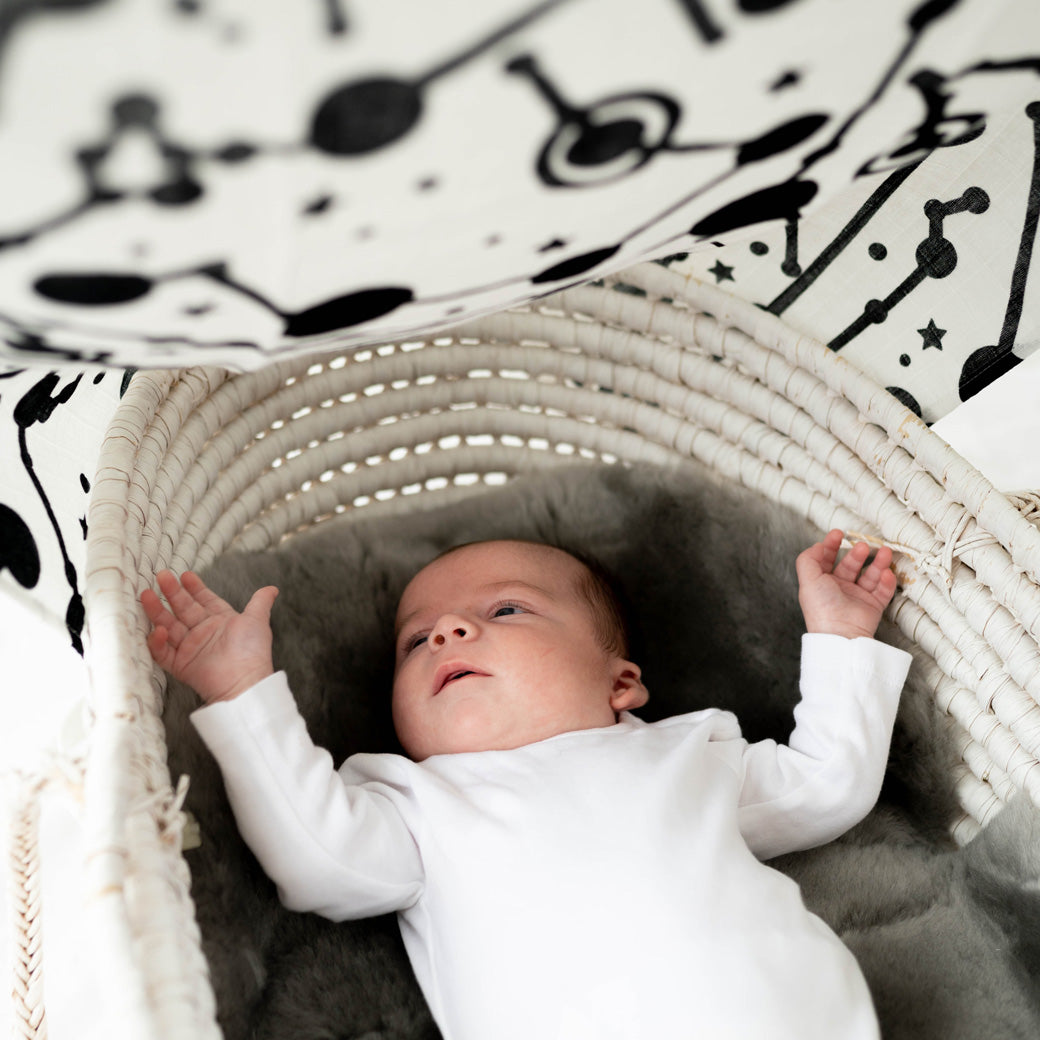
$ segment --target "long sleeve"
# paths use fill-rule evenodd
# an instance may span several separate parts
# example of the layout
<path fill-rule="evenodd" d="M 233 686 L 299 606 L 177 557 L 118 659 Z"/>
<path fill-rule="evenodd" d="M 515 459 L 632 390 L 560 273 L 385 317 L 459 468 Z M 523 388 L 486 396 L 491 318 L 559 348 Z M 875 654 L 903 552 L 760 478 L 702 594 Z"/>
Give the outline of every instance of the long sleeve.
<path fill-rule="evenodd" d="M 193 712 L 192 722 L 219 763 L 240 832 L 277 886 L 281 900 L 289 909 L 315 912 L 337 921 L 400 910 L 414 904 L 422 892 L 423 874 L 420 854 L 395 802 L 393 789 L 382 782 L 347 783 L 335 769 L 330 754 L 312 743 L 283 675 L 280 671 L 231 701 L 210 705 Z"/>
<path fill-rule="evenodd" d="M 804 635 L 802 645 L 801 700 L 795 710 L 795 727 L 786 746 L 767 741 L 747 745 L 743 758 L 743 778 L 739 814 L 740 829 L 751 850 L 761 859 L 820 845 L 839 836 L 863 818 L 875 804 L 881 788 L 899 699 L 911 659 L 908 653 L 871 639 L 848 640 L 835 635 Z"/>

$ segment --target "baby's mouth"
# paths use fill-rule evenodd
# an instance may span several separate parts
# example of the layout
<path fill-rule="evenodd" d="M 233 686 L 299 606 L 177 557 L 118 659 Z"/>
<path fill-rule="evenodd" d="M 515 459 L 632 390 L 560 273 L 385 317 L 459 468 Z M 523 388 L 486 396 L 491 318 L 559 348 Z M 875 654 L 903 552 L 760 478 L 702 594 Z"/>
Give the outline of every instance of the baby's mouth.
<path fill-rule="evenodd" d="M 447 672 L 443 676 L 439 676 L 436 683 L 435 695 L 439 693 L 449 685 L 461 679 L 471 676 L 485 674 L 468 668 L 460 667 Z"/>

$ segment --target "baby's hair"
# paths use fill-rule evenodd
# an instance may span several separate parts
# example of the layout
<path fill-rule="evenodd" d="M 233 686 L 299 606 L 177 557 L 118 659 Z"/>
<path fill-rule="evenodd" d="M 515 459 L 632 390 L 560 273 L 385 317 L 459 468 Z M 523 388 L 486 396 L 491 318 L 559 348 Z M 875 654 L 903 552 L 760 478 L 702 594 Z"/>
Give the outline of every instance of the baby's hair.
<path fill-rule="evenodd" d="M 628 659 L 630 654 L 629 635 L 622 604 L 613 580 L 602 565 L 592 558 L 567 550 L 562 550 L 582 565 L 583 571 L 578 581 L 578 591 L 590 607 L 597 632 L 603 649 L 624 659 Z"/>
<path fill-rule="evenodd" d="M 576 561 L 582 569 L 577 581 L 576 591 L 590 609 L 598 638 L 603 650 L 627 660 L 630 652 L 629 632 L 621 599 L 608 572 L 598 561 L 581 553 L 546 543 L 523 539 L 503 539 L 542 549 L 553 549 L 566 554 Z M 438 560 L 455 552 L 473 545 L 485 544 L 481 541 L 474 541 L 451 547 L 438 554 L 434 559 Z"/>

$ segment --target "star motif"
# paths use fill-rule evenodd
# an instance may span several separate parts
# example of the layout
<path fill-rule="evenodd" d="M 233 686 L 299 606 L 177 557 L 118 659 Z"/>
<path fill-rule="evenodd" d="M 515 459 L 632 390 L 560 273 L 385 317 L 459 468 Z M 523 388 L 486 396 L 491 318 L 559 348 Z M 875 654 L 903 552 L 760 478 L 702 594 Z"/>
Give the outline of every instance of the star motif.
<path fill-rule="evenodd" d="M 726 280 L 735 281 L 732 273 L 734 267 L 725 265 L 717 260 L 715 264 L 708 272 L 713 275 L 717 284 Z"/>
<path fill-rule="evenodd" d="M 933 347 L 942 351 L 942 338 L 948 330 L 939 328 L 934 321 L 934 319 L 930 319 L 927 327 L 916 330 L 923 338 L 922 349 Z"/>
<path fill-rule="evenodd" d="M 778 92 L 788 87 L 798 84 L 801 80 L 801 74 L 798 70 L 789 69 L 782 74 L 769 88 L 770 92 Z"/>

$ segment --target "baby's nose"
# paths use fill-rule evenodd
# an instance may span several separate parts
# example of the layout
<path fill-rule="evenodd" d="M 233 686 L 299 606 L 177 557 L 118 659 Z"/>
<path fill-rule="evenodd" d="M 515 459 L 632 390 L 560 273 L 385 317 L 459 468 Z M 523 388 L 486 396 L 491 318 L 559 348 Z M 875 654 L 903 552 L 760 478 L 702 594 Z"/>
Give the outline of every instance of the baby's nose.
<path fill-rule="evenodd" d="M 431 640 L 434 645 L 438 647 L 444 646 L 449 639 L 466 639 L 473 634 L 475 626 L 464 619 L 456 616 L 446 616 L 440 620 L 433 631 Z"/>

